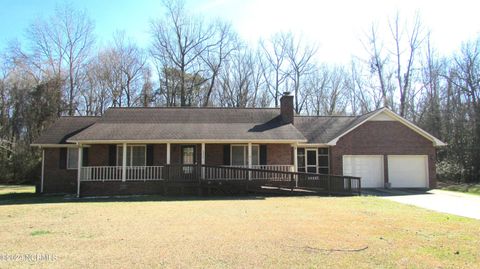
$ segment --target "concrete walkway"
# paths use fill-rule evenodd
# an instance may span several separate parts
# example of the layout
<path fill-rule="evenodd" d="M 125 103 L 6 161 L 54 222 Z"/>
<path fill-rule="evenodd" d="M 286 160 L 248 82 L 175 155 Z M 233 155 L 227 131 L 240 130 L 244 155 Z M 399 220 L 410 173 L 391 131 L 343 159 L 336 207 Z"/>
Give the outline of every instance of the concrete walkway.
<path fill-rule="evenodd" d="M 439 212 L 452 214 L 476 219 L 480 219 L 480 196 L 455 192 L 439 190 L 432 190 L 426 191 L 410 189 L 376 189 L 372 190 L 366 190 L 361 192 L 365 195 L 372 195 L 377 196 L 400 203 L 412 205 Z"/>

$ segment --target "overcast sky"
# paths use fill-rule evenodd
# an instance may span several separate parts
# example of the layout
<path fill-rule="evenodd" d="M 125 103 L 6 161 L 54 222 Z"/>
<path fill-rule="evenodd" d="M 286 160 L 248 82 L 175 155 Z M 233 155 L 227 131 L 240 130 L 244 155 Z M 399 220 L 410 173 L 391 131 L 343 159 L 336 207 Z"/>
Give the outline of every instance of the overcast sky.
<path fill-rule="evenodd" d="M 277 31 L 292 31 L 306 40 L 319 45 L 319 59 L 324 62 L 343 63 L 348 62 L 352 54 L 360 54 L 364 52 L 360 40 L 373 22 L 386 25 L 388 18 L 393 16 L 398 9 L 402 18 L 410 18 L 418 11 L 421 15 L 424 26 L 431 31 L 433 44 L 442 54 L 448 54 L 459 47 L 463 41 L 476 38 L 480 33 L 480 1 L 470 0 L 443 1 L 407 0 L 396 1 L 352 0 L 319 1 L 309 0 L 189 0 L 187 5 L 191 11 L 207 18 L 219 17 L 231 22 L 243 39 L 254 44 L 260 38 L 267 38 Z M 72 2 L 77 8 L 86 9 L 96 26 L 96 35 L 101 44 L 106 44 L 115 30 L 125 30 L 141 47 L 149 46 L 149 21 L 164 14 L 160 0 L 81 0 Z M 25 30 L 35 17 L 45 17 L 52 13 L 55 5 L 62 1 L 38 0 L 2 0 L 0 11 L 0 47 L 4 48 L 11 39 L 23 40 Z M 382 32 L 381 35 L 388 36 L 389 32 Z"/>

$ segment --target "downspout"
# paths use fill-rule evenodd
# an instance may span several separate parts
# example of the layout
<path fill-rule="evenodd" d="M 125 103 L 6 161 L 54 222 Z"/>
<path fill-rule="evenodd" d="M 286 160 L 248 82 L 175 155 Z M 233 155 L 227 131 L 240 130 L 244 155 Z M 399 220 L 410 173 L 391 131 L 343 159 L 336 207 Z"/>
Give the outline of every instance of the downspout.
<path fill-rule="evenodd" d="M 44 179 L 45 157 L 45 152 L 44 148 L 40 148 L 42 149 L 42 155 L 41 172 L 41 178 L 40 193 L 43 193 L 44 191 Z"/>

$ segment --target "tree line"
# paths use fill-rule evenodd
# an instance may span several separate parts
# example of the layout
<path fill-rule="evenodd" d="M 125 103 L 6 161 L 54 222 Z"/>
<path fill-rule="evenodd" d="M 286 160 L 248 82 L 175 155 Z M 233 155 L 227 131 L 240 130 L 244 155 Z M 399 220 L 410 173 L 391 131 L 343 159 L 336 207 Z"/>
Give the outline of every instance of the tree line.
<path fill-rule="evenodd" d="M 386 106 L 449 144 L 439 150 L 437 170 L 440 177 L 470 182 L 480 180 L 480 38 L 467 40 L 450 55 L 441 55 L 431 42 L 431 36 L 418 14 L 409 20 L 403 19 L 399 14 L 367 29 L 360 43 L 364 47 L 365 54 L 352 56 L 350 64 L 334 65 L 321 62 L 318 56 L 319 46 L 292 32 L 279 32 L 252 45 L 242 40 L 229 22 L 220 19 L 208 20 L 190 12 L 183 1 L 168 0 L 164 2 L 165 13 L 150 23 L 150 44 L 144 48 L 136 44 L 123 30 L 113 33 L 112 43 L 100 47 L 95 37 L 94 24 L 88 13 L 68 5 L 59 5 L 50 17 L 35 19 L 25 31 L 24 43 L 13 41 L 0 54 L 0 178 L 4 181 L 17 181 L 32 180 L 39 172 L 40 158 L 38 150 L 28 147 L 40 132 L 61 115 L 100 116 L 108 107 L 167 106 L 274 107 L 278 107 L 282 93 L 289 90 L 294 96 L 295 113 L 310 115 L 358 115 Z"/>

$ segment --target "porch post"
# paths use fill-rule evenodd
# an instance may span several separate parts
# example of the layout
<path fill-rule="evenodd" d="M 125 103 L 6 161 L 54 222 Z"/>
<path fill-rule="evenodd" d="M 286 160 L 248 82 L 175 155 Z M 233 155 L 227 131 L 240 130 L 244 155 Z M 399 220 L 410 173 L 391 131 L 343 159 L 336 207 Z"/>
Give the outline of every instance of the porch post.
<path fill-rule="evenodd" d="M 205 143 L 201 143 L 201 165 L 205 165 Z M 205 169 L 203 166 L 201 170 L 202 172 L 202 179 L 206 178 L 205 177 Z"/>
<path fill-rule="evenodd" d="M 171 151 L 171 145 L 172 144 L 168 143 L 166 145 L 166 164 L 169 165 L 170 163 L 171 157 L 170 159 L 171 155 L 170 157 L 171 153 L 170 155 Z"/>
<path fill-rule="evenodd" d="M 80 196 L 80 192 L 81 174 L 82 166 L 83 152 L 83 148 L 81 144 L 79 144 L 78 150 L 77 175 L 77 198 L 81 197 Z"/>
<path fill-rule="evenodd" d="M 41 172 L 41 181 L 40 192 L 43 193 L 44 189 L 44 174 L 45 158 L 45 151 L 42 147 L 42 155 Z"/>
<path fill-rule="evenodd" d="M 123 143 L 122 150 L 123 150 L 122 167 L 122 181 L 125 182 L 126 180 L 126 175 L 127 157 L 127 143 Z"/>
<path fill-rule="evenodd" d="M 292 172 L 298 172 L 298 159 L 297 157 L 298 153 L 298 149 L 297 144 L 294 144 L 293 147 L 294 153 L 293 151 L 293 156 L 294 160 L 293 161 L 294 165 L 293 165 L 294 167 L 294 171 Z M 298 177 L 299 176 L 295 175 L 296 187 L 298 187 Z"/>
<path fill-rule="evenodd" d="M 298 152 L 298 148 L 296 144 L 294 144 L 293 147 L 293 157 L 294 171 L 292 172 L 297 172 L 298 170 L 298 157 L 297 159 Z"/>
<path fill-rule="evenodd" d="M 248 168 L 251 169 L 252 167 L 252 143 L 248 143 Z M 251 171 L 249 171 L 248 174 L 248 178 L 250 181 L 251 177 Z"/>

